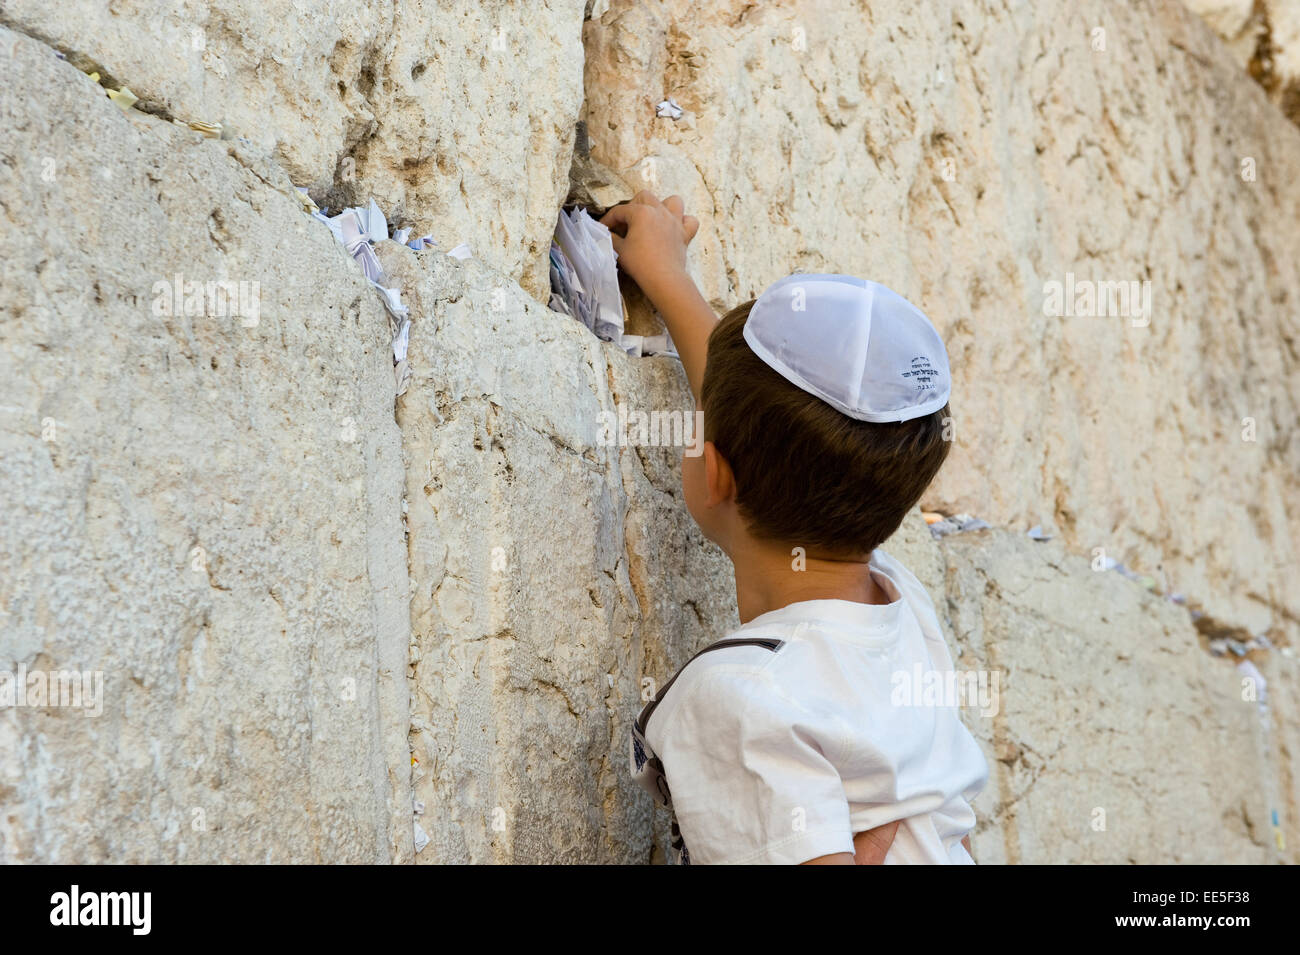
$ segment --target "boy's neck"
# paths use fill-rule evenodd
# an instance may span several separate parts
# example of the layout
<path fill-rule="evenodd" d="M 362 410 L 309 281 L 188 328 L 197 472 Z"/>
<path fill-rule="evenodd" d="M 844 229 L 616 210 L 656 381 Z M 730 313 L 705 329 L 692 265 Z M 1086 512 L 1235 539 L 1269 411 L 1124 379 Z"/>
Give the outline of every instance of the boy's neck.
<path fill-rule="evenodd" d="M 836 599 L 869 604 L 888 604 L 889 597 L 874 579 L 868 565 L 870 555 L 856 559 L 838 559 L 791 554 L 794 548 L 750 540 L 730 554 L 734 566 L 739 617 L 742 625 L 762 614 L 797 602 L 822 599 Z"/>

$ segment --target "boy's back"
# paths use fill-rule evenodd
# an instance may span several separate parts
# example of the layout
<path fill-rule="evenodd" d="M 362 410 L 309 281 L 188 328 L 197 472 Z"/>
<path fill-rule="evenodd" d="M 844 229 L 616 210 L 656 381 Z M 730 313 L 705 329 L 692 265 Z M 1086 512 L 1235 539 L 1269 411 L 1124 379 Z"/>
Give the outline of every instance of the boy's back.
<path fill-rule="evenodd" d="M 947 457 L 951 440 L 949 356 L 937 331 L 920 309 L 879 283 L 839 274 L 795 274 L 772 284 L 755 300 L 733 309 L 719 321 L 685 270 L 686 246 L 698 227 L 677 196 L 661 202 L 646 192 L 604 216 L 622 267 L 663 314 L 703 419 L 704 442 L 682 462 L 683 501 L 704 534 L 727 554 L 734 567 L 741 629 L 691 662 L 646 708 L 632 730 L 632 771 L 653 794 L 677 808 L 673 843 L 687 861 L 858 864 L 875 861 L 894 830 L 886 862 L 971 862 L 960 842 L 975 824 L 969 801 L 987 779 L 985 761 L 952 705 L 917 705 L 893 692 L 915 672 L 932 678 L 951 671 L 951 661 L 927 595 L 911 574 L 878 550 L 917 503 Z"/>
<path fill-rule="evenodd" d="M 877 549 L 870 566 L 892 602 L 876 605 L 836 599 L 801 601 L 758 616 L 691 661 L 637 720 L 650 751 L 660 757 L 684 850 L 676 846 L 683 861 L 698 863 L 796 863 L 833 853 L 854 851 L 854 834 L 902 819 L 885 863 L 971 863 L 961 841 L 976 821 L 968 800 L 986 783 L 988 765 L 952 705 L 898 705 L 900 681 L 951 671 L 950 657 L 924 588 L 902 565 Z M 643 762 L 638 775 L 657 795 L 662 784 Z"/>

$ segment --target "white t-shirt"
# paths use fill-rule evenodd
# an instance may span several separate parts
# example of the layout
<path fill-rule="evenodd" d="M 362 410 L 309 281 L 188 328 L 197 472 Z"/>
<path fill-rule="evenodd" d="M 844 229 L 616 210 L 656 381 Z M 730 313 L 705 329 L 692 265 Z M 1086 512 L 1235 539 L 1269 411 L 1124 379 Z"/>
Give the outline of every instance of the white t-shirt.
<path fill-rule="evenodd" d="M 892 602 L 878 606 L 835 599 L 803 601 L 760 615 L 690 661 L 646 707 L 633 729 L 631 749 L 633 775 L 661 802 L 674 808 L 674 856 L 686 863 L 800 863 L 829 853 L 854 852 L 853 834 L 902 819 L 885 863 L 969 863 L 973 861 L 959 841 L 976 823 L 970 801 L 987 781 L 988 768 L 980 749 L 960 719 L 952 695 L 912 692 L 920 680 L 933 687 L 952 671 L 951 659 L 926 590 L 907 569 L 877 548 L 868 566 Z"/>

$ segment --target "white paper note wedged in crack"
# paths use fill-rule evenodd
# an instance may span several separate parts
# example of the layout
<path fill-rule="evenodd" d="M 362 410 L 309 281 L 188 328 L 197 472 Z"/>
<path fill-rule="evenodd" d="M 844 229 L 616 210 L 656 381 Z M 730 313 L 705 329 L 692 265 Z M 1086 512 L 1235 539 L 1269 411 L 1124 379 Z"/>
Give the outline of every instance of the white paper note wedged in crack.
<path fill-rule="evenodd" d="M 631 355 L 677 354 L 668 334 L 645 336 L 624 334 L 626 311 L 618 283 L 616 259 L 609 228 L 594 220 L 583 208 L 570 211 L 560 210 L 550 253 L 551 308 L 579 320 L 601 340 L 614 342 Z"/>
<path fill-rule="evenodd" d="M 407 358 L 410 326 L 409 309 L 401 301 L 401 290 L 381 285 L 384 280 L 383 269 L 375 253 L 373 242 L 389 239 L 388 222 L 373 197 L 367 207 L 351 207 L 332 217 L 317 211 L 311 215 L 326 224 L 352 257 L 359 262 L 368 281 L 379 292 L 389 318 L 394 366 L 396 396 L 400 396 L 405 390 L 410 374 Z M 432 245 L 432 237 L 423 237 L 407 246 L 414 249 L 424 249 L 426 240 Z M 409 234 L 409 230 L 399 230 L 404 240 Z"/>

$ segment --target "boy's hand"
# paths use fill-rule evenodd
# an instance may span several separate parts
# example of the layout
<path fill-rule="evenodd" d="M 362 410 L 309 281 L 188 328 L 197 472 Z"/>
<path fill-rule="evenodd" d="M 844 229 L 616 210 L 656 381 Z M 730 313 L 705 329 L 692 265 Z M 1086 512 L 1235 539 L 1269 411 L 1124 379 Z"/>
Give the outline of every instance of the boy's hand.
<path fill-rule="evenodd" d="M 803 865 L 882 865 L 896 835 L 901 821 L 894 821 L 873 829 L 860 832 L 854 835 L 855 854 L 851 854 L 847 852 L 818 857 L 803 863 Z"/>
<path fill-rule="evenodd" d="M 685 215 L 683 200 L 677 196 L 671 196 L 661 202 L 651 193 L 642 190 L 632 201 L 610 209 L 600 221 L 610 229 L 619 267 L 636 282 L 663 318 L 680 358 L 699 409 L 708 338 L 718 319 L 695 285 L 686 268 L 686 249 L 699 228 L 698 219 Z"/>
<path fill-rule="evenodd" d="M 896 835 L 900 822 L 896 821 L 873 829 L 857 833 L 854 838 L 855 852 L 855 865 L 882 865 Z"/>
<path fill-rule="evenodd" d="M 670 196 L 661 203 L 652 193 L 642 190 L 631 201 L 611 208 L 600 221 L 610 229 L 619 265 L 654 303 L 658 291 L 686 276 L 686 248 L 699 229 L 698 219 L 684 214 L 684 202 L 679 196 Z"/>

